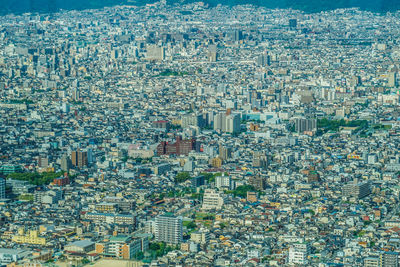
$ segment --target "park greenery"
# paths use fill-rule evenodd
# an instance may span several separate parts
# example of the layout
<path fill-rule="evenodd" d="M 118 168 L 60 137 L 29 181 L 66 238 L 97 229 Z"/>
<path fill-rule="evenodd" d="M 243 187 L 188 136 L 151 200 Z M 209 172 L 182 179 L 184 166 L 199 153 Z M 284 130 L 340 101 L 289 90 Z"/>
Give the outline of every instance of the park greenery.
<path fill-rule="evenodd" d="M 46 172 L 40 173 L 36 172 L 30 173 L 31 172 L 27 172 L 23 173 L 12 173 L 7 176 L 7 179 L 11 179 L 27 181 L 31 184 L 36 185 L 46 185 L 51 183 L 54 179 L 59 177 L 63 175 L 63 172 L 56 172 L 58 173 L 52 172 Z"/>
<path fill-rule="evenodd" d="M 149 250 L 148 250 L 143 254 L 137 254 L 136 257 L 138 260 L 141 259 L 145 258 L 147 253 L 147 258 L 151 259 L 155 259 L 159 257 L 161 257 L 167 254 L 168 252 L 173 251 L 173 250 L 179 248 L 167 245 L 165 242 L 154 242 L 149 244 Z"/>
<path fill-rule="evenodd" d="M 371 135 L 373 131 L 387 130 L 391 130 L 391 125 L 374 124 L 370 124 L 367 120 L 343 120 L 345 119 L 337 120 L 332 120 L 325 118 L 321 118 L 323 119 L 318 119 L 317 124 L 317 135 L 321 135 L 325 133 L 331 132 L 338 132 L 344 127 L 351 127 L 355 128 L 354 133 L 358 134 L 362 137 L 366 137 L 367 135 Z M 294 131 L 294 124 L 292 129 Z"/>
<path fill-rule="evenodd" d="M 238 196 L 242 198 L 246 198 L 247 196 L 247 192 L 250 191 L 256 191 L 254 187 L 255 186 L 249 185 L 241 185 L 243 186 L 239 186 L 234 190 L 228 190 L 224 192 L 228 194 L 233 194 L 235 197 Z"/>
<path fill-rule="evenodd" d="M 185 71 L 186 72 L 183 72 L 173 71 L 168 69 L 166 70 L 161 72 L 159 75 L 164 77 L 171 76 L 181 76 L 179 77 L 186 75 L 190 74 L 189 73 Z"/>
<path fill-rule="evenodd" d="M 317 124 L 317 135 L 321 135 L 328 132 L 337 132 L 343 127 L 356 127 L 355 133 L 364 129 L 368 128 L 368 121 L 364 120 L 343 120 L 345 119 L 337 120 L 330 120 L 326 118 L 321 118 L 323 119 L 318 119 Z"/>
<path fill-rule="evenodd" d="M 12 99 L 8 100 L 8 103 L 13 104 L 33 104 L 34 102 L 32 100 L 28 99 Z"/>
<path fill-rule="evenodd" d="M 22 194 L 18 196 L 18 200 L 25 201 L 27 201 L 32 202 L 34 199 L 34 195 L 32 194 Z"/>
<path fill-rule="evenodd" d="M 186 181 L 192 178 L 188 172 L 181 172 L 177 174 L 175 178 L 175 182 L 177 183 L 181 183 Z"/>

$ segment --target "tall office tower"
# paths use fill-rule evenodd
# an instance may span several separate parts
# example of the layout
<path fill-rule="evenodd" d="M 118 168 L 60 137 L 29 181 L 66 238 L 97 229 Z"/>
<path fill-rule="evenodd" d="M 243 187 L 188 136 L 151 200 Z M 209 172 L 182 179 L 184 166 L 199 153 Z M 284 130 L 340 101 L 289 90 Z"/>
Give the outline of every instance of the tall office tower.
<path fill-rule="evenodd" d="M 297 26 L 297 19 L 289 19 L 289 27 L 292 28 L 296 28 Z"/>
<path fill-rule="evenodd" d="M 62 166 L 60 166 L 63 171 L 69 171 L 69 170 L 71 166 L 71 160 L 67 157 L 69 156 L 65 155 L 61 158 L 61 162 L 60 165 Z"/>
<path fill-rule="evenodd" d="M 238 42 L 243 39 L 243 34 L 242 30 L 237 29 L 233 31 L 232 34 L 232 38 L 231 36 L 232 41 L 237 42 Z"/>
<path fill-rule="evenodd" d="M 397 86 L 396 77 L 397 76 L 395 72 L 390 72 L 388 76 L 388 86 L 391 87 L 395 87 Z"/>
<path fill-rule="evenodd" d="M 216 62 L 218 59 L 217 46 L 215 45 L 209 45 L 208 52 L 208 60 L 211 62 Z"/>
<path fill-rule="evenodd" d="M 226 117 L 226 132 L 232 133 L 236 133 L 240 132 L 241 129 L 240 124 L 240 114 L 232 114 L 227 116 Z"/>
<path fill-rule="evenodd" d="M 257 65 L 262 66 L 268 66 L 270 65 L 270 61 L 271 61 L 270 55 L 269 55 L 265 53 L 260 55 L 257 58 Z"/>
<path fill-rule="evenodd" d="M 6 198 L 6 193 L 5 195 L 6 187 L 6 180 L 4 178 L 0 178 L 0 199 L 2 199 Z"/>
<path fill-rule="evenodd" d="M 253 152 L 253 159 L 252 164 L 253 162 L 253 167 L 258 168 L 266 168 L 268 165 L 268 158 L 265 154 L 265 153 L 257 151 L 258 152 Z"/>
<path fill-rule="evenodd" d="M 203 114 L 189 114 L 182 117 L 182 122 L 181 124 L 182 128 L 186 128 L 190 126 L 204 127 L 206 122 L 203 118 Z"/>
<path fill-rule="evenodd" d="M 226 131 L 226 114 L 224 113 L 221 113 L 214 115 L 214 130 L 220 130 L 224 132 Z"/>
<path fill-rule="evenodd" d="M 148 60 L 164 60 L 165 58 L 165 48 L 161 46 L 155 45 L 148 45 L 146 49 L 147 49 L 146 58 Z"/>
<path fill-rule="evenodd" d="M 68 103 L 64 102 L 62 104 L 62 112 L 65 113 L 69 113 L 70 111 L 70 105 Z"/>
<path fill-rule="evenodd" d="M 88 165 L 88 159 L 87 152 L 80 151 L 79 149 L 76 151 L 72 151 L 71 156 L 72 165 L 76 167 L 83 167 Z"/>
<path fill-rule="evenodd" d="M 360 76 L 352 76 L 350 80 L 350 85 L 351 87 L 355 87 L 361 84 L 361 80 Z"/>
<path fill-rule="evenodd" d="M 317 129 L 317 120 L 315 119 L 309 119 L 301 118 L 297 118 L 295 121 L 295 131 L 299 133 L 302 133 L 306 131 L 313 131 Z"/>
<path fill-rule="evenodd" d="M 224 147 L 221 143 L 219 146 L 219 158 L 220 158 L 224 161 L 228 160 L 228 159 L 232 158 L 232 148 L 230 147 Z"/>
<path fill-rule="evenodd" d="M 114 49 L 112 49 L 111 52 L 111 59 L 114 60 L 118 58 L 119 54 L 118 55 L 118 50 Z"/>
<path fill-rule="evenodd" d="M 182 217 L 175 217 L 173 214 L 167 213 L 166 214 L 157 216 L 155 220 L 155 237 L 156 241 L 161 242 L 165 242 L 169 244 L 177 244 L 181 243 L 183 239 L 182 224 Z"/>
<path fill-rule="evenodd" d="M 44 156 L 39 156 L 38 159 L 38 166 L 41 168 L 47 168 L 49 165 L 49 161 L 48 157 Z"/>
<path fill-rule="evenodd" d="M 72 99 L 75 101 L 79 101 L 80 97 L 80 93 L 78 88 L 73 88 L 72 91 Z"/>
<path fill-rule="evenodd" d="M 259 175 L 255 175 L 255 176 L 250 177 L 249 182 L 249 184 L 253 186 L 254 187 L 258 190 L 262 190 L 266 189 L 266 181 L 265 177 L 263 177 Z"/>

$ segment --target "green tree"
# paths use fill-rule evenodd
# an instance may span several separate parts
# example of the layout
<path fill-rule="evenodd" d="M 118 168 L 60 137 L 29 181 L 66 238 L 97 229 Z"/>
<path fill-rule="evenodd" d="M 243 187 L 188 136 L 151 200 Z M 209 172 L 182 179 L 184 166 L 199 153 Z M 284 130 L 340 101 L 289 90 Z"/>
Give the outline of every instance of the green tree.
<path fill-rule="evenodd" d="M 186 181 L 187 180 L 191 179 L 191 177 L 189 173 L 187 172 L 181 172 L 177 174 L 175 178 L 175 182 L 177 183 L 181 183 Z"/>
<path fill-rule="evenodd" d="M 254 186 L 250 185 L 241 185 L 243 186 L 239 186 L 234 190 L 231 192 L 235 195 L 233 196 L 238 196 L 242 198 L 246 198 L 247 196 L 247 192 L 250 191 L 255 191 L 255 190 Z"/>

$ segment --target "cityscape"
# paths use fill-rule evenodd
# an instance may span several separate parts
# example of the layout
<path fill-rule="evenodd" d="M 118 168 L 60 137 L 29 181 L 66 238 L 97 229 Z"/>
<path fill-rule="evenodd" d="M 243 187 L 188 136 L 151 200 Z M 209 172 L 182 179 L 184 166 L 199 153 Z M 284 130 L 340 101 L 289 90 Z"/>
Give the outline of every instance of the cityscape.
<path fill-rule="evenodd" d="M 83 10 L 60 10 L 50 13 L 33 12 L 0 16 L 0 266 L 14 267 L 67 266 L 121 267 L 160 266 L 330 266 L 399 267 L 400 250 L 400 12 L 375 13 L 357 8 L 336 9 L 311 13 L 290 8 L 276 9 L 252 5 L 210 5 L 204 2 L 184 3 L 161 2 L 141 5 L 128 4 Z"/>

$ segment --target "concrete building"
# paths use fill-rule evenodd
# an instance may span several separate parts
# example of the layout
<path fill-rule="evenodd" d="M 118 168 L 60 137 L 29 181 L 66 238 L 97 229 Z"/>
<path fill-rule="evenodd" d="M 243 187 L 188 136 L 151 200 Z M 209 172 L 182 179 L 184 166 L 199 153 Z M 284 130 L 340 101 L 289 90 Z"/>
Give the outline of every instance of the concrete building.
<path fill-rule="evenodd" d="M 297 118 L 295 121 L 295 131 L 299 133 L 302 133 L 306 131 L 313 131 L 317 129 L 317 120 L 315 119 L 309 119 L 301 118 Z"/>
<path fill-rule="evenodd" d="M 64 249 L 65 251 L 77 253 L 86 253 L 95 250 L 95 243 L 89 240 L 79 240 L 70 243 L 65 246 Z"/>
<path fill-rule="evenodd" d="M 224 203 L 224 199 L 222 198 L 221 193 L 216 191 L 212 189 L 206 189 L 204 193 L 202 208 L 204 210 L 221 209 Z"/>
<path fill-rule="evenodd" d="M 288 263 L 291 264 L 297 264 L 304 265 L 308 264 L 308 260 L 307 258 L 310 253 L 310 248 L 309 244 L 305 243 L 295 243 L 289 248 Z"/>
<path fill-rule="evenodd" d="M 0 178 L 0 199 L 2 199 L 6 198 L 6 180 L 4 178 Z"/>
<path fill-rule="evenodd" d="M 167 214 L 157 216 L 155 220 L 155 237 L 156 241 L 161 242 L 165 242 L 171 244 L 178 244 L 182 242 L 182 218 L 180 217 L 176 217 L 172 214 L 167 213 Z"/>
<path fill-rule="evenodd" d="M 354 197 L 358 199 L 364 198 L 365 197 L 371 193 L 370 185 L 369 182 L 361 182 L 355 181 L 352 183 L 350 183 L 343 186 L 343 196 L 350 197 Z"/>

